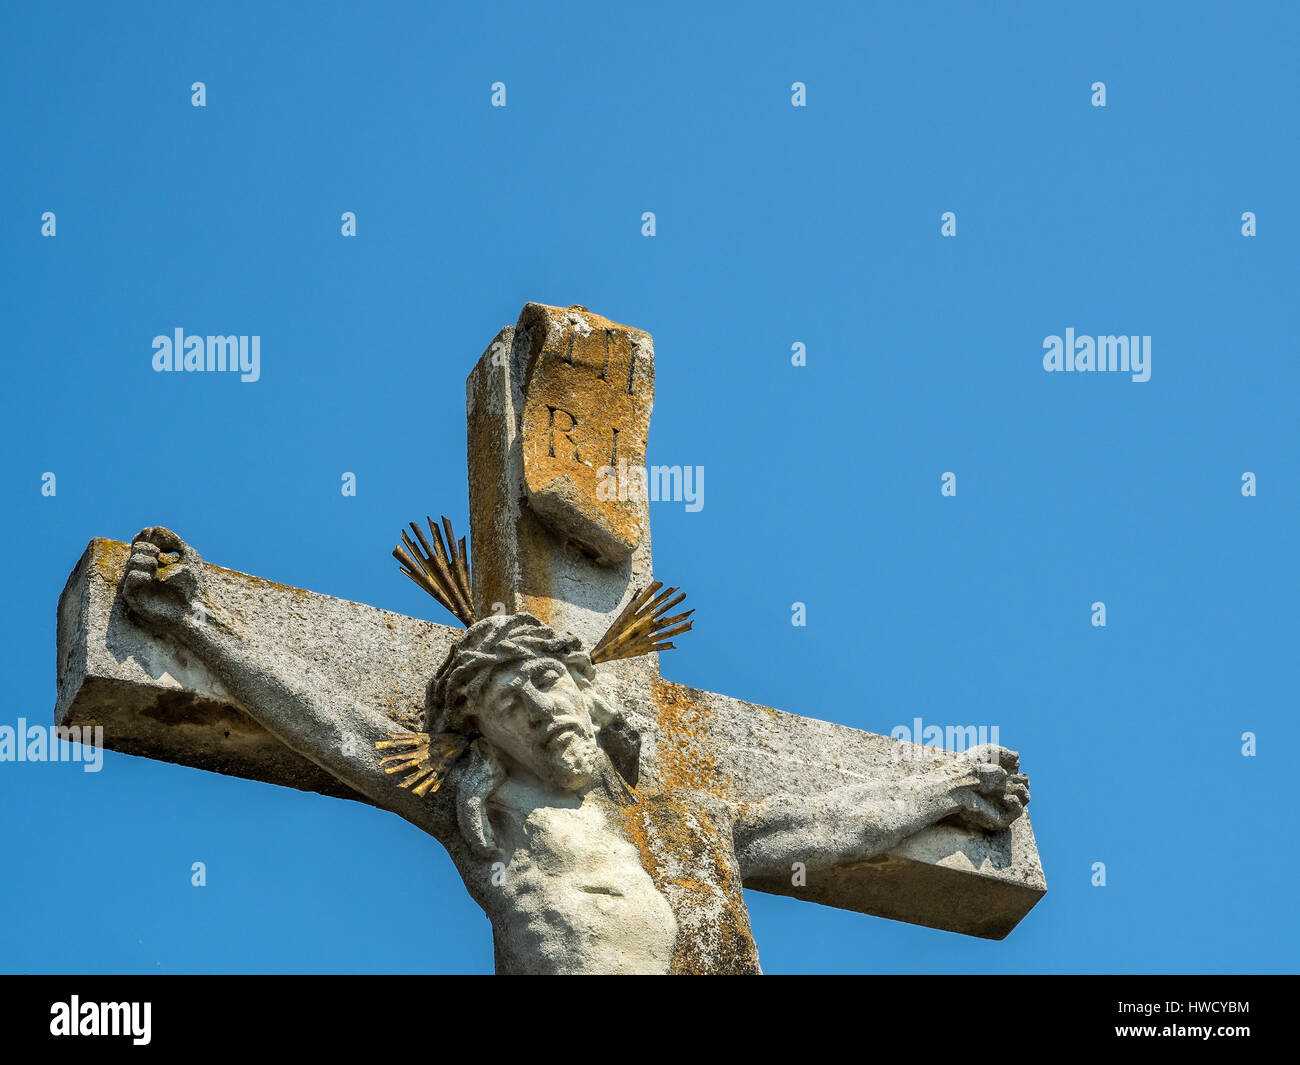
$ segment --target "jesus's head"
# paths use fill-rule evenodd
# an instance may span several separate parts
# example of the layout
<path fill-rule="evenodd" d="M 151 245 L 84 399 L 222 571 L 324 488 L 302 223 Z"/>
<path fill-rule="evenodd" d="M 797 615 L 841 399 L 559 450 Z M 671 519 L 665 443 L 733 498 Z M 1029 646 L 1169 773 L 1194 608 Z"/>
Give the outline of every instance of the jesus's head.
<path fill-rule="evenodd" d="M 567 792 L 583 791 L 601 778 L 605 757 L 597 741 L 598 730 L 613 716 L 594 686 L 594 668 L 576 636 L 561 636 L 529 614 L 489 617 L 472 625 L 458 641 L 430 684 L 428 732 L 479 733 L 508 774 L 522 770 L 549 786 Z"/>

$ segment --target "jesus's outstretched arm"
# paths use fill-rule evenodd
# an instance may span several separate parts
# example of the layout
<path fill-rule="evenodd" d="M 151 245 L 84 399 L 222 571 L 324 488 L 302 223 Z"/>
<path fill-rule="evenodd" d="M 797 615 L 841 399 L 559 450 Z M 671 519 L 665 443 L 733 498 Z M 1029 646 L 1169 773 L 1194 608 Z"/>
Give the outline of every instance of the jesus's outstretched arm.
<path fill-rule="evenodd" d="M 422 797 L 398 786 L 399 776 L 389 775 L 379 763 L 386 753 L 374 746 L 392 734 L 407 732 L 398 723 L 370 709 L 366 709 L 330 684 L 307 660 L 248 644 L 235 627 L 225 624 L 202 599 L 203 563 L 198 554 L 170 530 L 159 527 L 145 529 L 134 538 L 122 589 L 131 615 L 141 624 L 186 646 L 221 682 L 240 707 L 288 747 L 301 754 L 381 808 L 391 810 L 434 835 L 437 826 L 432 805 Z"/>
<path fill-rule="evenodd" d="M 777 795 L 745 805 L 738 813 L 733 834 L 742 876 L 789 876 L 792 863 L 799 862 L 810 870 L 865 860 L 883 854 L 923 829 L 951 817 L 989 832 L 1003 829 L 1020 816 L 1029 800 L 1028 778 L 1019 772 L 1018 755 L 1004 748 L 985 744 L 939 765 L 931 771 L 903 781 L 875 781 L 847 786 L 818 796 Z"/>

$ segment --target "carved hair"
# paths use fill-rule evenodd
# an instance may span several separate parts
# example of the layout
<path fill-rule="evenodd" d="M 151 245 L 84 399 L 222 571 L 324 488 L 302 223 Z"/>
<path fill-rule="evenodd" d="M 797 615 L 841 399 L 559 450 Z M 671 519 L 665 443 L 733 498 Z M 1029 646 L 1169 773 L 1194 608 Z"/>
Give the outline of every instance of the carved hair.
<path fill-rule="evenodd" d="M 453 645 L 447 657 L 428 685 L 426 696 L 426 731 L 433 733 L 463 731 L 466 717 L 472 716 L 482 691 L 496 667 L 543 658 L 555 659 L 589 680 L 594 676 L 594 669 L 578 638 L 572 635 L 561 636 L 530 614 L 521 613 L 507 616 L 495 615 L 473 624 Z"/>

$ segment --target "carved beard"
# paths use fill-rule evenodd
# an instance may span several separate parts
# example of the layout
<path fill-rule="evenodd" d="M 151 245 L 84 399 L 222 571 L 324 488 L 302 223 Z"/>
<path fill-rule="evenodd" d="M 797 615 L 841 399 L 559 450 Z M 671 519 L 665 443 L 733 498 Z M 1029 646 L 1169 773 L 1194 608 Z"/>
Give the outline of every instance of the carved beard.
<path fill-rule="evenodd" d="M 548 783 L 564 791 L 575 792 L 584 791 L 600 779 L 606 766 L 605 755 L 594 742 L 569 734 L 552 750 L 545 752 L 544 777 Z"/>
<path fill-rule="evenodd" d="M 602 741 L 603 733 L 598 732 L 596 744 L 577 742 L 568 744 L 562 756 L 548 761 L 547 783 L 561 790 L 574 793 L 584 793 L 599 784 L 605 796 L 620 807 L 635 804 L 636 799 L 623 775 L 615 766 Z"/>

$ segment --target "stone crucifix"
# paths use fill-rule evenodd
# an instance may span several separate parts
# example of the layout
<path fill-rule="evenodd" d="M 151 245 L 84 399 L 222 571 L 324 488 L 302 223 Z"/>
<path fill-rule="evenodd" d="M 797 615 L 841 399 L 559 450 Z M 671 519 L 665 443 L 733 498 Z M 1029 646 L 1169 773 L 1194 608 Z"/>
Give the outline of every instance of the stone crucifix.
<path fill-rule="evenodd" d="M 586 311 L 530 303 L 481 357 L 467 381 L 472 569 L 450 528 L 414 526 L 396 552 L 404 571 L 466 626 L 459 630 L 304 591 L 213 566 L 166 528 L 145 529 L 129 544 L 93 539 L 59 600 L 57 724 L 100 724 L 111 749 L 361 801 L 397 813 L 441 842 L 493 926 L 497 971 L 506 973 L 758 973 L 743 887 L 988 938 L 1003 938 L 1047 890 L 1025 807 L 1028 783 L 1013 752 L 985 745 L 957 756 L 675 684 L 660 677 L 658 657 L 691 623 L 653 579 L 645 493 L 612 488 L 618 469 L 644 469 L 655 374 L 651 336 Z"/>

